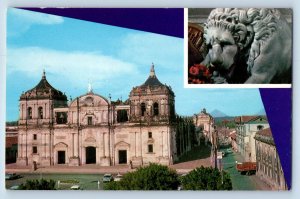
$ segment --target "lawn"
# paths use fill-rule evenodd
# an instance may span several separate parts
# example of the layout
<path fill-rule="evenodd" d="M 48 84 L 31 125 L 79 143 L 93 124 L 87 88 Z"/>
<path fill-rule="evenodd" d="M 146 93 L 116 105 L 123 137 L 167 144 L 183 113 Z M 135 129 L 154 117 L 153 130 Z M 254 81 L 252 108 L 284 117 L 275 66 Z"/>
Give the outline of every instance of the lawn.
<path fill-rule="evenodd" d="M 60 181 L 60 185 L 56 188 L 59 189 L 66 190 L 70 189 L 71 186 L 76 184 L 80 185 L 81 189 L 86 190 L 97 190 L 98 188 L 98 181 L 100 182 L 99 187 L 99 189 L 103 190 L 103 186 L 102 179 L 103 175 L 99 174 L 20 174 L 22 177 L 18 179 L 12 180 L 6 180 L 6 188 L 8 189 L 11 187 L 15 185 L 19 185 L 29 179 L 40 179 L 42 178 L 47 179 L 51 179 L 56 181 L 56 186 L 58 185 L 57 181 Z"/>
<path fill-rule="evenodd" d="M 194 148 L 190 151 L 180 157 L 178 161 L 175 162 L 175 164 L 184 162 L 191 161 L 195 160 L 202 159 L 209 157 L 210 157 L 211 151 L 211 147 L 209 146 L 201 145 Z"/>

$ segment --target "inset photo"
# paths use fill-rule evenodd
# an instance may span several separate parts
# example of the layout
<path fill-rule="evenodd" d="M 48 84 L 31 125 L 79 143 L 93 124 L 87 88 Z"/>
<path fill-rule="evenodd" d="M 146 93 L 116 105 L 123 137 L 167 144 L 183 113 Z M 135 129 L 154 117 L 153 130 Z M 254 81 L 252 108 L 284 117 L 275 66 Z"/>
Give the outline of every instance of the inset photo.
<path fill-rule="evenodd" d="M 188 57 L 187 78 L 188 84 L 291 84 L 292 80 L 292 9 L 283 8 L 279 9 L 265 8 L 192 8 L 188 10 Z"/>

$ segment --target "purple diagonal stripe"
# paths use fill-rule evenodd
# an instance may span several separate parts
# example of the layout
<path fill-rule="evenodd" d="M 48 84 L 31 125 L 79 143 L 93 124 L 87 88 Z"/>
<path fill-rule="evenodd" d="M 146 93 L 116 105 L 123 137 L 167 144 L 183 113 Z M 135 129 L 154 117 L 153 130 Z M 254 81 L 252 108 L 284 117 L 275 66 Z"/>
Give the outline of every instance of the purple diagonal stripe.
<path fill-rule="evenodd" d="M 292 99 L 291 101 L 292 93 L 292 88 L 277 88 L 269 89 L 271 88 L 265 89 L 265 88 L 260 90 L 260 92 L 265 109 L 271 129 L 272 133 L 280 160 L 288 189 L 292 188 L 291 187 L 291 176 L 292 152 Z"/>
<path fill-rule="evenodd" d="M 144 31 L 166 35 L 171 36 L 182 38 L 184 37 L 184 9 L 182 8 L 118 8 L 66 8 L 62 9 L 58 8 L 20 8 L 24 9 L 38 12 L 56 15 L 78 19 L 83 20 L 110 25 L 122 27 Z"/>

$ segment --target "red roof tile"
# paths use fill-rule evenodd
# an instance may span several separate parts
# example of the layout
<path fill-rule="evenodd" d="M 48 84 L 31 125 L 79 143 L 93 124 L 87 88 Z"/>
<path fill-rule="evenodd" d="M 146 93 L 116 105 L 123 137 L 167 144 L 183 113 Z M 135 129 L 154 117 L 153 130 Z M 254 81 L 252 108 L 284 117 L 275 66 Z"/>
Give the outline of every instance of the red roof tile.
<path fill-rule="evenodd" d="M 234 120 L 236 123 L 246 123 L 258 117 L 266 118 L 266 116 L 261 116 L 258 115 L 254 116 L 243 116 L 235 117 Z"/>
<path fill-rule="evenodd" d="M 256 133 L 256 135 L 266 136 L 267 137 L 273 137 L 272 134 L 271 129 L 270 128 L 266 128 L 266 129 L 261 130 Z"/>

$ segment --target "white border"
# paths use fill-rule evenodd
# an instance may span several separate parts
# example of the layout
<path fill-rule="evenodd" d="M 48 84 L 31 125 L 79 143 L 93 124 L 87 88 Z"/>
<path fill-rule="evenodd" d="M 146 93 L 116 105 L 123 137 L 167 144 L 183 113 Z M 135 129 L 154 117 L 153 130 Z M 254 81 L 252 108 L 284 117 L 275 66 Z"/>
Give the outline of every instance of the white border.
<path fill-rule="evenodd" d="M 188 8 L 185 8 L 184 11 L 184 70 L 184 83 L 183 81 L 184 88 L 222 88 L 226 89 L 237 88 L 292 88 L 292 84 L 189 84 L 188 81 L 188 21 Z M 273 5 L 268 6 L 273 8 Z M 294 23 L 293 19 L 292 18 L 292 23 Z M 223 6 L 218 6 L 221 7 Z"/>
<path fill-rule="evenodd" d="M 188 69 L 187 71 L 188 63 L 188 8 L 184 8 L 184 53 L 184 59 L 183 74 L 184 76 L 183 80 L 184 80 L 183 84 L 185 88 L 192 88 L 188 86 L 191 84 L 188 84 Z"/>
<path fill-rule="evenodd" d="M 292 85 L 290 84 L 188 84 L 187 80 L 184 85 L 185 88 L 222 88 L 226 89 L 237 88 L 292 88 Z M 185 71 L 187 71 L 187 69 L 185 66 Z M 187 75 L 185 78 L 187 79 Z"/>

